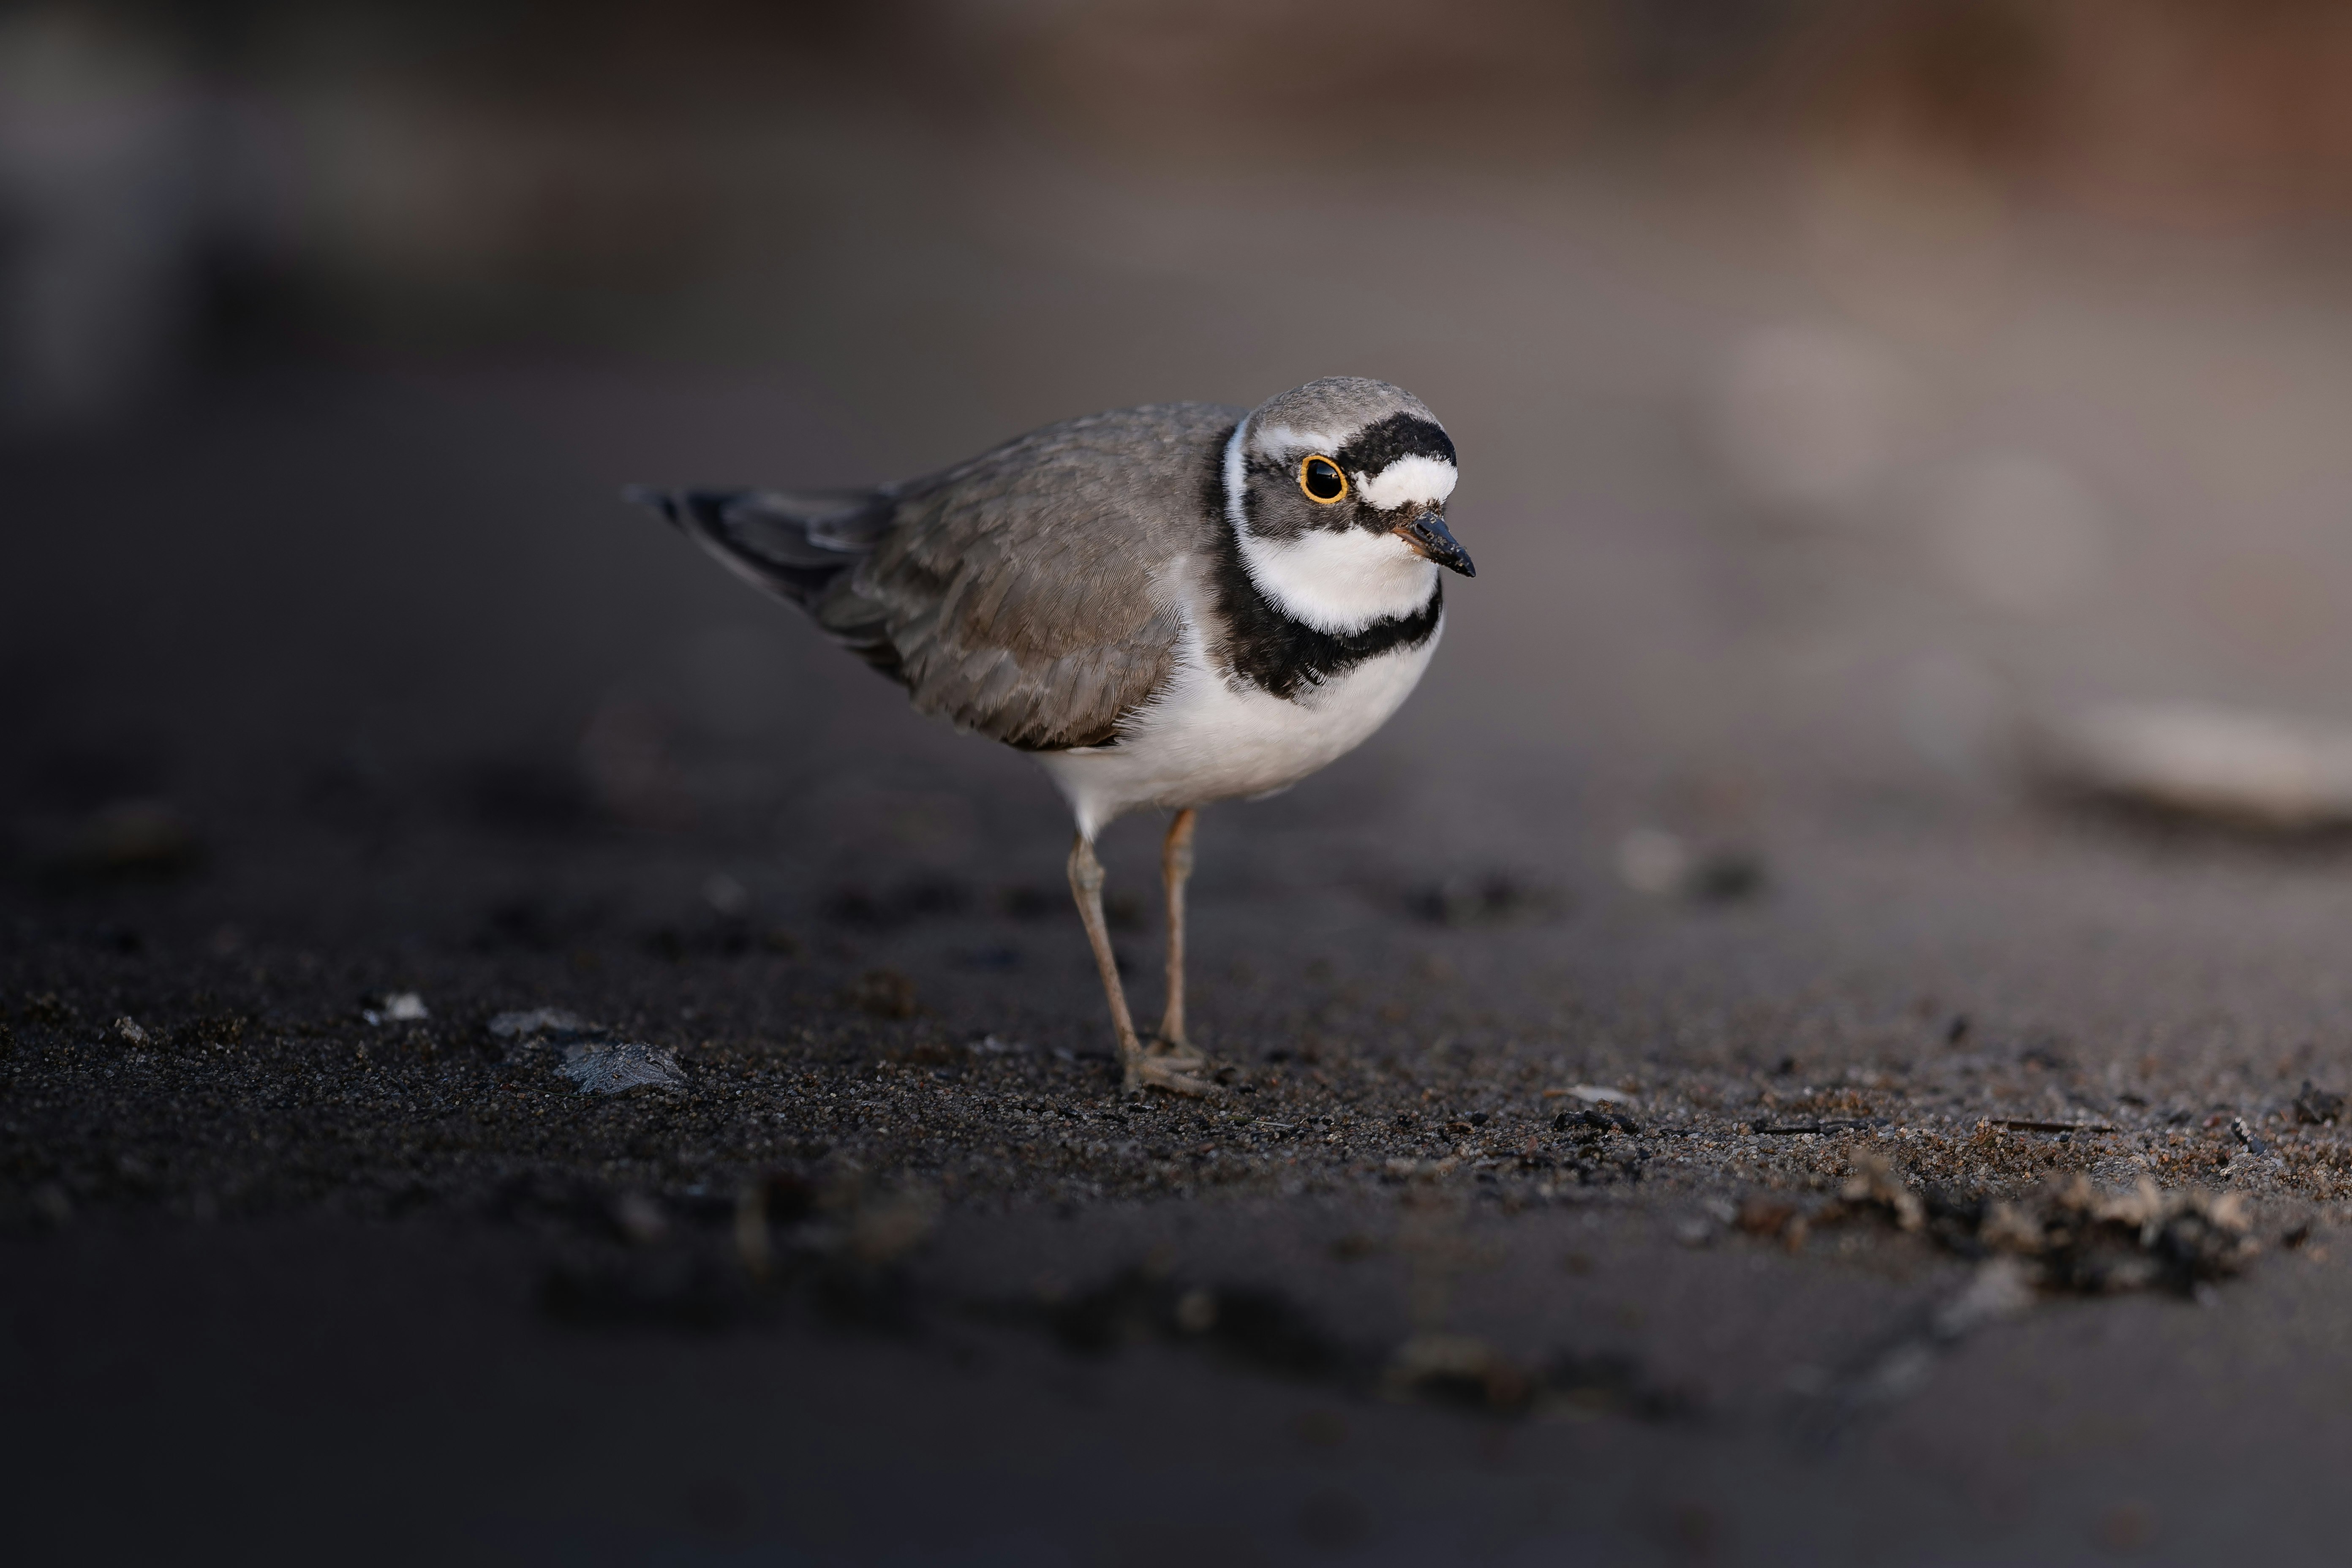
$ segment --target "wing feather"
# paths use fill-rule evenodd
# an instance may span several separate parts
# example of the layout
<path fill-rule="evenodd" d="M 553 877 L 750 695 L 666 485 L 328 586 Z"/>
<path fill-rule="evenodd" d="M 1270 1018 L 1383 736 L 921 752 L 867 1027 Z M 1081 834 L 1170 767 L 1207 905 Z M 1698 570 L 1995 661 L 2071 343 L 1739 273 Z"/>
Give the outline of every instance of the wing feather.
<path fill-rule="evenodd" d="M 917 707 L 1028 750 L 1110 744 L 1118 727 L 1168 679 L 1184 625 L 1162 579 L 1179 561 L 1210 548 L 1222 510 L 1209 504 L 1223 438 L 1241 411 L 1203 404 L 1126 410 L 1045 428 L 936 478 L 898 488 L 894 520 L 851 582 L 856 597 L 879 607 Z"/>
<path fill-rule="evenodd" d="M 654 507 L 745 580 L 807 609 L 824 630 L 907 686 L 917 709 L 1026 750 L 1106 745 L 1170 678 L 1185 625 L 1174 585 L 1186 563 L 1212 552 L 1223 521 L 1219 474 L 1223 443 L 1243 410 L 1187 403 L 1124 410 L 1047 426 L 930 479 L 860 493 L 633 489 L 631 497 Z"/>

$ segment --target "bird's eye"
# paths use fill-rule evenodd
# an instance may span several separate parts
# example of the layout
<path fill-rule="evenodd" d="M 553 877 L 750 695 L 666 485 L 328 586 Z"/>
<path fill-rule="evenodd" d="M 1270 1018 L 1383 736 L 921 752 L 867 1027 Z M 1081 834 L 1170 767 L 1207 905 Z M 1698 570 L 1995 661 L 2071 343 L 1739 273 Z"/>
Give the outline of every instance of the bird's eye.
<path fill-rule="evenodd" d="M 1299 484 L 1305 494 L 1311 500 L 1323 504 L 1337 502 L 1348 494 L 1348 484 L 1344 474 L 1331 459 L 1316 454 L 1304 458 L 1299 470 Z"/>

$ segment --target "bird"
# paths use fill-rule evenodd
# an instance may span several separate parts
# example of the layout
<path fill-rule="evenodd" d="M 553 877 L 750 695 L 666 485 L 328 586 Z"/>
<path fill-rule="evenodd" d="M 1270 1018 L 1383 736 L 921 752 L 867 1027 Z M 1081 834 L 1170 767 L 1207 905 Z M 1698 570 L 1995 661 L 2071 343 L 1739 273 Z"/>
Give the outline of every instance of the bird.
<path fill-rule="evenodd" d="M 928 477 L 856 491 L 629 488 L 628 500 L 652 508 L 740 579 L 805 611 L 822 631 L 906 689 L 916 710 L 1033 755 L 1060 791 L 1076 822 L 1067 876 L 1108 1004 L 1126 1092 L 1208 1093 L 1207 1058 L 1189 1039 L 1184 1002 L 1185 895 L 1201 807 L 1280 793 L 1361 744 L 1393 714 L 1420 681 L 1444 633 L 1444 574 L 1476 574 L 1444 516 L 1459 467 L 1452 438 L 1425 404 L 1394 385 L 1361 377 L 1322 377 L 1252 408 L 1176 402 L 1100 413 L 1046 426 Z M 1161 857 L 1168 927 L 1165 1011 L 1155 1037 L 1140 1037 L 1130 1015 L 1105 921 L 1097 836 L 1119 816 L 1146 807 L 1171 812 Z"/>

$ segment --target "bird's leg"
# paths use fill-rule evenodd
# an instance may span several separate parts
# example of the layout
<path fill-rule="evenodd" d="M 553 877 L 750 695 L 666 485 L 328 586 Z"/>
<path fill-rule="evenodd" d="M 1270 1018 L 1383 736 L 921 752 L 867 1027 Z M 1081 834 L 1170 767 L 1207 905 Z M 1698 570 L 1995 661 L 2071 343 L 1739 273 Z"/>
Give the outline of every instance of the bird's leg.
<path fill-rule="evenodd" d="M 1193 837 L 1196 812 L 1188 808 L 1177 812 L 1164 840 L 1162 860 L 1168 927 L 1166 970 L 1167 1001 L 1155 1054 L 1162 1060 L 1187 1071 L 1204 1066 L 1205 1058 L 1190 1046 L 1185 1030 L 1185 889 L 1193 866 Z"/>
<path fill-rule="evenodd" d="M 1081 833 L 1076 839 L 1068 861 L 1069 881 L 1093 950 L 1109 1005 L 1124 1068 L 1123 1089 L 1128 1093 L 1139 1093 L 1146 1085 L 1157 1085 L 1183 1094 L 1205 1093 L 1207 1086 L 1191 1079 L 1162 1059 L 1146 1057 L 1134 1029 L 1108 936 L 1102 903 L 1103 871 L 1090 841 Z"/>

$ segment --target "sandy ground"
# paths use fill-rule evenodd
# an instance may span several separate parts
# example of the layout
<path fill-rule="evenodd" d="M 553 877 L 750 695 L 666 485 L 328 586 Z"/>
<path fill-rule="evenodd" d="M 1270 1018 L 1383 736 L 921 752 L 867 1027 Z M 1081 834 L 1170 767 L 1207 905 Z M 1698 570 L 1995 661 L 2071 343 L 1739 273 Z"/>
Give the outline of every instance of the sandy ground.
<path fill-rule="evenodd" d="M 1470 193 L 1391 250 L 1333 252 L 1275 196 L 1135 198 L 1013 172 L 978 190 L 919 268 L 892 229 L 733 300 L 751 360 L 793 352 L 793 372 L 518 366 L 250 374 L 129 435 L 13 456 L 5 659 L 12 760 L 0 994 L 0 1386 L 20 1560 L 772 1562 L 1955 1562 L 2329 1554 L 2351 1370 L 2334 1091 L 2352 1087 L 2339 935 L 2352 909 L 2340 844 L 2257 842 L 2087 812 L 2025 787 L 2001 737 L 2084 696 L 2191 694 L 2328 709 L 2346 659 L 2308 611 L 2352 565 L 2323 533 L 2325 420 L 2273 420 L 2251 459 L 2180 385 L 2222 361 L 2302 412 L 2333 405 L 2332 311 L 2284 296 L 2256 316 L 2194 256 L 2116 288 L 2088 240 L 2004 284 L 1971 334 L 1873 327 L 1943 400 L 1918 468 L 2031 437 L 2095 479 L 2116 522 L 2071 601 L 1940 572 L 1934 536 L 1774 514 L 1708 457 L 1703 411 L 1723 354 L 1754 324 L 1855 309 L 1770 246 L 1589 190 Z M 1206 815 L 1194 898 L 1194 1014 L 1220 1086 L 1208 1100 L 1119 1100 L 1097 986 L 1060 879 L 1066 821 L 1027 763 L 924 725 L 885 687 L 612 498 L 629 479 L 849 480 L 925 468 L 1045 417 L 1152 396 L 1250 398 L 1329 371 L 1387 374 L 1446 416 L 1466 457 L 1456 530 L 1479 560 L 1423 691 L 1371 746 L 1282 799 Z M 1138 1006 L 1158 1005 L 1153 826 L 1125 824 L 1108 852 Z M 585 1095 L 562 1069 L 619 1041 L 675 1061 L 677 1084 Z M 2217 488 L 2256 458 L 2311 482 L 2266 510 Z M 539 1007 L 576 1024 L 497 1033 L 499 1016 Z"/>

